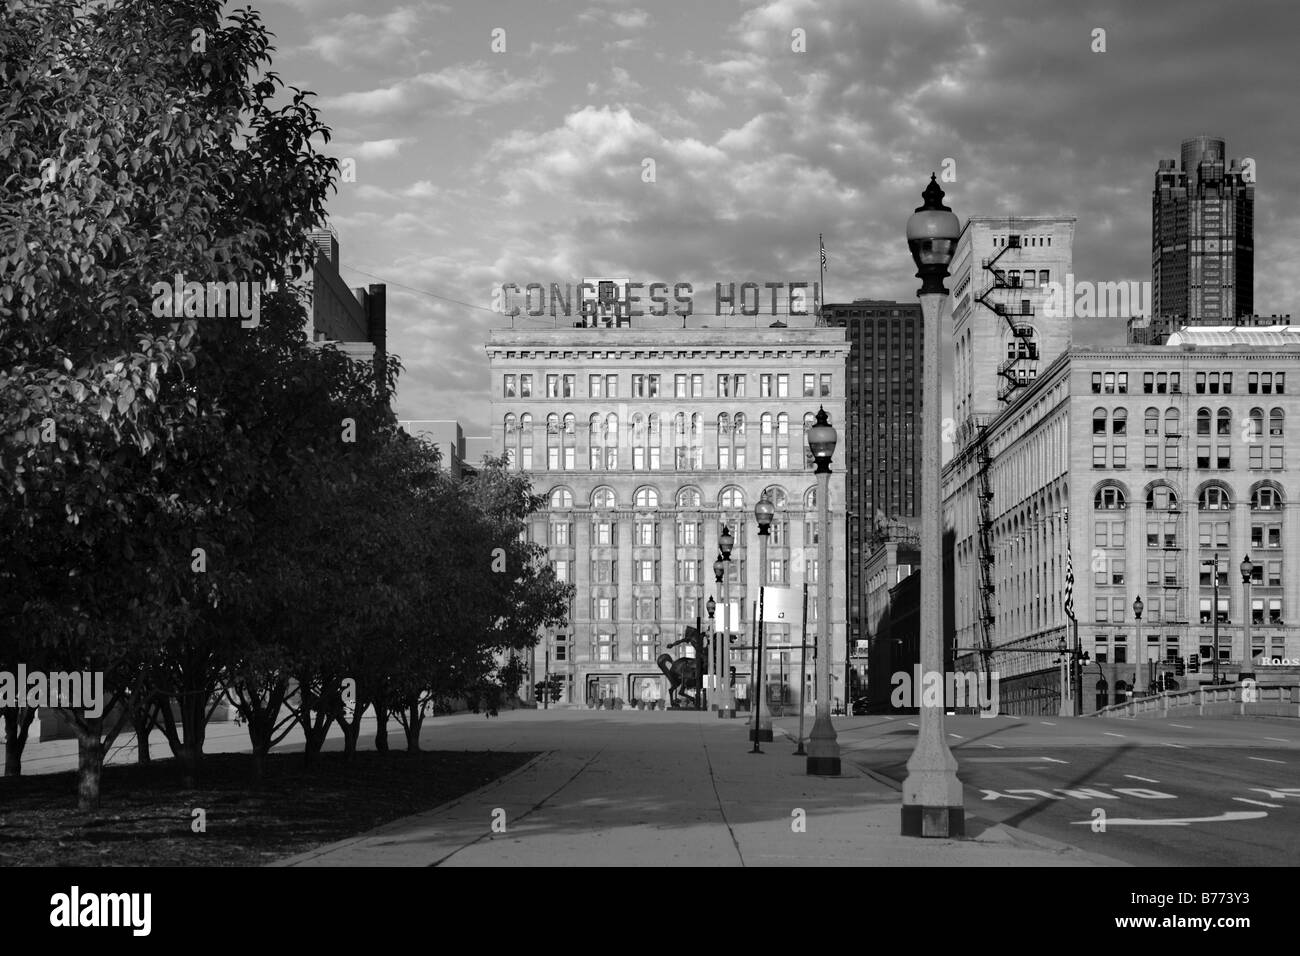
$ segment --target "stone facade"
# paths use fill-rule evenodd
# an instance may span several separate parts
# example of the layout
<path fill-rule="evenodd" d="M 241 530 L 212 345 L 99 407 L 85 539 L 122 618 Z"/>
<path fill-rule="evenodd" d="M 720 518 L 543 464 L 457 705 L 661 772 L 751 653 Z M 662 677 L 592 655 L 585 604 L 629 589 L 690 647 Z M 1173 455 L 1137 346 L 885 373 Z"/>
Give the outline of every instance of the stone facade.
<path fill-rule="evenodd" d="M 716 596 L 721 631 L 723 603 L 712 569 L 722 523 L 736 535 L 729 586 L 729 631 L 737 637 L 730 658 L 740 684 L 748 684 L 750 640 L 759 585 L 760 547 L 752 509 L 765 489 L 771 489 L 777 511 L 767 557 L 771 584 L 796 588 L 816 575 L 815 481 L 804 431 L 821 405 L 842 434 L 845 415 L 845 362 L 848 350 L 844 329 L 808 328 L 650 330 L 600 327 L 492 332 L 487 345 L 491 373 L 493 446 L 515 468 L 529 473 L 549 506 L 532 524 L 532 539 L 545 546 L 559 576 L 577 586 L 569 624 L 548 634 L 533 659 L 539 676 L 548 648 L 551 672 L 565 676 L 565 701 L 581 704 L 603 699 L 667 698 L 667 684 L 656 664 L 658 654 L 686 655 L 686 645 L 667 650 L 698 617 L 707 632 L 706 598 Z M 844 537 L 833 533 L 831 574 L 837 697 L 844 697 Z M 796 662 L 801 636 L 796 625 L 767 624 L 769 681 L 780 681 L 783 648 Z M 844 527 L 844 477 L 837 456 L 830 484 L 831 528 Z"/>

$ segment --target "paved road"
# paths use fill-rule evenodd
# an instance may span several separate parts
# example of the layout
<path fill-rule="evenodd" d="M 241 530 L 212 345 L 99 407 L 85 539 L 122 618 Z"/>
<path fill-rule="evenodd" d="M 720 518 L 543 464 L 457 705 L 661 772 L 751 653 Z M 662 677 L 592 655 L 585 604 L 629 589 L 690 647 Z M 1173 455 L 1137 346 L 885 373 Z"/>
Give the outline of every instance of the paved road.
<path fill-rule="evenodd" d="M 968 813 L 1067 843 L 1088 851 L 1137 865 L 1293 865 L 1300 856 L 1300 721 L 1282 718 L 1201 719 L 1012 718 L 946 717 L 945 727 L 965 788 Z M 919 717 L 850 717 L 836 722 L 844 760 L 901 783 L 914 742 Z M 789 720 L 778 724 L 793 731 Z"/>

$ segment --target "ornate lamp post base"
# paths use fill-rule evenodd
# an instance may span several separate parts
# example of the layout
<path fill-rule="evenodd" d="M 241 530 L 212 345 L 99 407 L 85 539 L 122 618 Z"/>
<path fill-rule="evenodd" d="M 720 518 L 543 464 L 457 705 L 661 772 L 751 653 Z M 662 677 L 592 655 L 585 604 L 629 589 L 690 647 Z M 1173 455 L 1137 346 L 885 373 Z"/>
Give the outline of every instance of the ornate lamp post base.
<path fill-rule="evenodd" d="M 749 730 L 748 738 L 750 741 L 769 742 L 773 742 L 773 732 L 769 723 L 765 726 L 760 726 L 756 732 L 752 726 Z"/>
<path fill-rule="evenodd" d="M 818 714 L 810 733 L 805 771 L 808 775 L 837 776 L 841 775 L 841 760 L 835 732 L 828 716 Z"/>
<path fill-rule="evenodd" d="M 725 708 L 721 707 L 717 709 L 717 716 L 722 719 L 734 719 L 736 716 L 736 710 L 733 708 Z"/>
<path fill-rule="evenodd" d="M 940 807 L 916 805 L 903 805 L 902 810 L 902 836 L 953 838 L 965 836 L 963 807 Z"/>

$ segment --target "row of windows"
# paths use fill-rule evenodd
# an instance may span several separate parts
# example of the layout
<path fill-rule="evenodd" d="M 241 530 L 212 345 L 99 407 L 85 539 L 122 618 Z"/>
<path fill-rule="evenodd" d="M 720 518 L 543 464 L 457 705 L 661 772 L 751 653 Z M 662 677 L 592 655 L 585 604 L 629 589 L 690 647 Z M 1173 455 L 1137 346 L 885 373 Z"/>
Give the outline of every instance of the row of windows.
<path fill-rule="evenodd" d="M 1251 599 L 1251 624 L 1283 624 L 1284 598 Z M 1128 605 L 1127 597 L 1097 597 L 1094 603 L 1094 621 L 1100 623 L 1112 622 L 1117 623 L 1125 621 L 1126 609 Z M 1198 602 L 1198 621 L 1202 624 L 1212 623 L 1214 598 L 1200 598 Z M 1231 624 L 1231 596 L 1220 596 L 1218 600 L 1217 621 L 1222 624 Z M 1179 608 L 1166 608 L 1170 620 L 1179 620 Z M 1144 607 L 1143 620 L 1160 621 L 1160 617 L 1149 617 L 1149 610 Z"/>
<path fill-rule="evenodd" d="M 1165 657 L 1160 657 L 1160 635 L 1147 635 L 1147 661 L 1169 661 L 1181 654 L 1181 639 L 1176 635 L 1165 635 Z M 1112 642 L 1109 635 L 1099 634 L 1094 637 L 1095 659 L 1098 663 L 1107 663 L 1111 658 Z M 1117 633 L 1113 638 L 1114 663 L 1127 663 L 1127 635 Z M 1213 635 L 1200 635 L 1199 655 L 1203 661 L 1211 661 L 1214 639 Z M 1253 635 L 1252 640 L 1251 656 L 1255 657 L 1266 653 L 1266 635 Z M 1284 656 L 1284 638 L 1274 636 L 1273 641 L 1273 651 L 1271 656 Z M 1231 659 L 1232 649 L 1221 642 L 1219 653 L 1220 660 L 1225 662 Z"/>
<path fill-rule="evenodd" d="M 630 374 L 631 398 L 670 397 L 663 389 L 665 378 L 670 378 L 673 398 L 705 398 L 705 375 L 701 373 L 675 373 L 671 377 L 658 374 Z M 548 398 L 576 398 L 577 375 L 559 373 L 534 376 L 530 373 L 503 374 L 503 397 L 508 398 L 534 398 L 534 377 L 544 384 L 544 396 Z M 619 398 L 618 373 L 592 373 L 587 376 L 587 398 Z M 760 373 L 758 377 L 758 397 L 790 397 L 790 376 L 786 373 Z M 715 397 L 745 398 L 747 375 L 743 373 L 717 373 Z M 834 378 L 831 373 L 802 373 L 802 397 L 831 397 Z"/>
<path fill-rule="evenodd" d="M 706 572 L 713 578 L 712 565 L 705 569 L 703 560 L 676 560 L 674 584 L 691 584 L 706 583 L 703 576 Z M 590 561 L 589 582 L 595 585 L 616 585 L 618 581 L 617 561 L 610 559 L 594 559 Z M 632 582 L 638 584 L 661 584 L 661 562 L 653 559 L 637 559 L 632 561 Z M 790 585 L 790 559 L 782 557 L 768 559 L 765 578 L 761 583 L 765 585 Z M 733 559 L 725 575 L 731 584 L 743 584 L 745 561 Z M 552 562 L 558 580 L 571 584 L 571 562 L 563 558 Z M 614 599 L 608 595 L 595 600 L 608 602 Z M 815 579 L 815 568 L 811 568 L 811 579 Z"/>
<path fill-rule="evenodd" d="M 1268 470 L 1282 470 L 1284 466 L 1284 445 L 1264 446 L 1253 443 L 1248 449 L 1248 465 L 1250 470 L 1263 470 L 1267 464 Z M 1092 467 L 1096 469 L 1128 469 L 1127 445 L 1119 443 L 1109 446 L 1098 443 L 1093 445 Z M 1169 470 L 1179 468 L 1179 446 L 1176 439 L 1166 438 L 1163 466 L 1161 460 L 1159 445 L 1147 444 L 1144 449 L 1144 468 L 1151 470 Z M 1231 445 L 1220 445 L 1211 450 L 1211 445 L 1196 445 L 1196 468 L 1202 470 L 1231 470 Z"/>
<path fill-rule="evenodd" d="M 661 415 L 634 413 L 628 424 L 628 437 L 633 445 L 657 440 L 662 433 Z M 594 413 L 588 419 L 588 434 L 591 442 L 606 443 L 619 438 L 619 415 Z M 688 417 L 683 411 L 673 417 L 671 431 L 679 438 L 690 437 L 692 443 L 698 443 L 704 430 L 704 416 L 697 412 Z M 790 434 L 788 413 L 763 412 L 759 416 L 760 436 L 786 436 Z M 549 413 L 546 419 L 546 433 L 549 438 L 576 434 L 576 417 L 572 412 L 563 414 Z M 748 420 L 744 413 L 731 414 L 724 412 L 716 417 L 717 434 L 743 436 L 747 434 Z M 527 412 L 519 416 L 509 413 L 504 416 L 503 424 L 506 435 L 531 435 L 534 424 L 533 416 Z M 809 411 L 802 417 L 805 435 L 815 422 L 815 415 Z"/>
<path fill-rule="evenodd" d="M 792 468 L 789 448 L 785 445 L 765 445 L 759 448 L 758 469 L 765 471 L 787 471 Z M 704 449 L 697 445 L 675 447 L 672 460 L 672 469 L 678 471 L 704 471 Z M 662 449 L 657 446 L 631 448 L 631 471 L 662 471 Z M 589 470 L 601 472 L 617 471 L 620 467 L 620 450 L 613 446 L 604 448 L 589 448 Z M 716 466 L 719 470 L 747 470 L 747 452 L 743 444 L 733 447 L 723 446 L 717 449 Z M 547 449 L 546 471 L 576 471 L 576 449 L 571 446 L 563 448 L 552 446 Z M 533 471 L 536 467 L 535 450 L 530 444 L 519 449 L 511 448 L 505 450 L 507 469 L 514 471 Z M 805 447 L 801 470 L 813 467 L 811 452 Z"/>
<path fill-rule="evenodd" d="M 1220 485 L 1206 485 L 1199 491 L 1198 507 L 1203 510 L 1225 510 L 1231 508 L 1233 504 L 1230 491 Z M 1146 497 L 1146 508 L 1153 510 L 1178 511 L 1179 500 L 1174 488 L 1159 483 L 1148 489 Z M 1120 510 L 1127 508 L 1127 496 L 1122 488 L 1112 485 L 1107 485 L 1097 489 L 1094 498 L 1094 508 L 1098 510 Z M 1270 510 L 1282 508 L 1284 501 L 1281 489 L 1270 486 L 1260 486 L 1251 492 L 1251 510 Z"/>
<path fill-rule="evenodd" d="M 1247 394 L 1285 394 L 1285 372 L 1252 372 L 1247 374 Z M 1181 372 L 1144 372 L 1143 377 L 1143 394 L 1181 393 Z M 1195 376 L 1195 393 L 1200 394 L 1232 394 L 1232 372 L 1197 372 Z M 1091 376 L 1091 389 L 1093 393 L 1124 394 L 1128 393 L 1128 372 L 1093 372 Z"/>
<path fill-rule="evenodd" d="M 1099 549 L 1095 554 L 1094 584 L 1098 586 L 1119 586 L 1126 584 L 1127 564 L 1125 557 L 1108 555 Z M 1153 587 L 1178 587 L 1180 562 L 1175 555 L 1163 558 L 1150 558 L 1146 560 L 1146 584 Z M 1270 588 L 1283 586 L 1282 561 L 1278 559 L 1252 564 L 1252 584 Z M 1220 536 L 1217 529 L 1202 534 L 1202 547 L 1228 547 L 1226 531 Z M 1199 583 L 1202 588 L 1214 587 L 1212 561 L 1204 561 L 1201 565 Z M 1229 574 L 1224 562 L 1220 561 L 1219 587 L 1228 587 Z M 1159 539 L 1159 535 L 1148 533 L 1148 546 Z M 1177 539 L 1172 533 L 1163 538 L 1165 545 Z M 1217 538 L 1218 543 L 1210 546 L 1206 543 L 1209 538 Z M 1264 527 L 1253 529 L 1261 533 L 1260 541 Z M 1272 546 L 1280 548 L 1280 540 Z M 1259 548 L 1260 543 L 1252 542 L 1254 547 Z M 1280 528 L 1275 529 L 1280 534 Z"/>
<path fill-rule="evenodd" d="M 721 490 L 718 499 L 718 506 L 727 509 L 745 509 L 746 499 L 743 490 L 735 486 L 729 486 Z M 613 489 L 607 486 L 601 486 L 593 490 L 590 497 L 591 508 L 604 509 L 617 507 L 617 496 Z M 687 487 L 676 492 L 675 503 L 678 508 L 702 508 L 703 496 L 699 488 Z M 574 507 L 575 497 L 570 488 L 558 487 L 550 492 L 547 499 L 551 509 L 569 509 Z M 647 485 L 635 490 L 633 497 L 634 506 L 638 508 L 654 508 L 659 506 L 660 496 L 657 490 Z M 774 508 L 781 509 L 787 507 L 788 497 L 784 490 L 773 485 L 765 490 Z M 804 496 L 805 509 L 816 509 L 816 487 L 808 489 Z"/>
<path fill-rule="evenodd" d="M 1196 435 L 1209 436 L 1214 425 L 1215 435 L 1228 436 L 1233 435 L 1233 412 L 1227 407 L 1218 408 L 1217 417 L 1209 408 L 1201 407 L 1196 412 Z M 1094 434 L 1106 434 L 1109 420 L 1111 435 L 1127 435 L 1128 409 L 1121 407 L 1109 412 L 1105 407 L 1097 407 L 1092 413 L 1092 430 Z M 1240 421 L 1242 439 L 1246 441 L 1264 434 L 1264 408 L 1254 407 Z M 1268 411 L 1268 436 L 1282 437 L 1285 413 L 1281 407 L 1274 407 Z M 1144 435 L 1159 434 L 1160 410 L 1149 406 L 1144 413 Z M 1165 434 L 1179 435 L 1179 411 L 1169 407 L 1164 414 Z"/>

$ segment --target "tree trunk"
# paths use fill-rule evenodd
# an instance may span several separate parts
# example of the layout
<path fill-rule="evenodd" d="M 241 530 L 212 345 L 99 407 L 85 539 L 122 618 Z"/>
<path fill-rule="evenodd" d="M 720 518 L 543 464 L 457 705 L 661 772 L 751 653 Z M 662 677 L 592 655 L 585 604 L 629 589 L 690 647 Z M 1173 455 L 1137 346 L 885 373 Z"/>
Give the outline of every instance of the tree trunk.
<path fill-rule="evenodd" d="M 339 720 L 344 736 L 344 756 L 345 762 L 351 764 L 355 763 L 360 729 L 360 716 L 356 715 L 351 722 Z"/>
<path fill-rule="evenodd" d="M 21 776 L 22 754 L 26 744 L 30 727 L 38 711 L 34 708 L 23 707 L 21 708 L 6 708 L 4 712 L 4 723 L 6 736 L 4 777 Z"/>
<path fill-rule="evenodd" d="M 386 706 L 376 702 L 374 706 L 376 721 L 375 744 L 376 751 L 385 754 L 389 752 L 388 729 L 389 712 Z"/>
<path fill-rule="evenodd" d="M 142 708 L 132 707 L 132 720 L 137 746 L 137 763 L 142 764 L 151 764 L 151 755 L 149 743 L 149 737 L 155 726 L 155 706 L 152 702 L 147 704 Z"/>
<path fill-rule="evenodd" d="M 94 741 L 90 736 L 78 735 L 79 752 L 78 773 L 78 810 L 84 812 L 96 811 L 100 808 L 101 796 L 100 787 L 103 767 L 104 747 L 96 733 Z"/>
<path fill-rule="evenodd" d="M 419 737 L 424 717 L 423 710 L 418 701 L 408 703 L 406 710 L 406 719 L 403 723 L 407 744 L 407 754 L 414 754 L 420 751 Z"/>
<path fill-rule="evenodd" d="M 265 778 L 266 759 L 270 748 L 255 742 L 252 748 L 252 760 L 251 775 L 254 786 L 260 786 Z"/>

